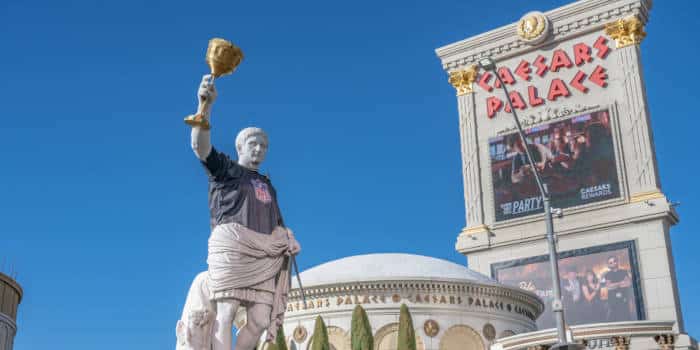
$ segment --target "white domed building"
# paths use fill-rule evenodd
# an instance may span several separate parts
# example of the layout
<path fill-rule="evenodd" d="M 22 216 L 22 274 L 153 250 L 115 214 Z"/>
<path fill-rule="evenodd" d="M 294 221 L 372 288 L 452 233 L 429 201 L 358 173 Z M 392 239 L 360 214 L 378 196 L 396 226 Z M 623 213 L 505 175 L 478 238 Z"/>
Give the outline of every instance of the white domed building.
<path fill-rule="evenodd" d="M 375 350 L 396 350 L 400 304 L 405 303 L 411 312 L 416 336 L 418 350 L 455 350 L 486 349 L 493 340 L 500 337 L 536 330 L 535 321 L 543 310 L 543 303 L 532 293 L 500 284 L 485 276 L 460 265 L 444 260 L 412 254 L 370 254 L 348 257 L 325 263 L 307 270 L 300 274 L 308 306 L 304 308 L 297 282 L 294 278 L 286 313 L 284 327 L 291 349 L 308 350 L 316 316 L 321 315 L 326 323 L 332 350 L 350 350 L 350 332 L 352 311 L 358 303 L 366 310 L 374 334 Z"/>

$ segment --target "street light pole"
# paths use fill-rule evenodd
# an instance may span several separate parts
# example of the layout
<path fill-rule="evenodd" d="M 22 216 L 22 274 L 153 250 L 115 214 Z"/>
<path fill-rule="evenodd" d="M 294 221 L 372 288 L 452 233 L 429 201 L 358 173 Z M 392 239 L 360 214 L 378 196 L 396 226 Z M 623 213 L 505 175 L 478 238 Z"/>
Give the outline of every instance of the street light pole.
<path fill-rule="evenodd" d="M 515 122 L 519 136 L 525 149 L 529 164 L 536 181 L 538 188 L 542 198 L 545 215 L 546 229 L 546 238 L 548 243 L 550 264 L 554 297 L 552 304 L 557 331 L 558 343 L 552 346 L 549 350 L 566 350 L 583 349 L 579 344 L 568 343 L 565 328 L 566 326 L 561 295 L 560 281 L 558 263 L 558 256 L 554 232 L 552 210 L 547 186 L 543 183 L 533 159 L 530 149 L 515 109 L 512 104 L 509 93 L 506 86 L 496 70 L 495 63 L 491 58 L 484 58 L 479 61 L 479 66 L 485 70 L 493 73 L 503 89 L 505 93 L 505 98 L 509 106 Z"/>

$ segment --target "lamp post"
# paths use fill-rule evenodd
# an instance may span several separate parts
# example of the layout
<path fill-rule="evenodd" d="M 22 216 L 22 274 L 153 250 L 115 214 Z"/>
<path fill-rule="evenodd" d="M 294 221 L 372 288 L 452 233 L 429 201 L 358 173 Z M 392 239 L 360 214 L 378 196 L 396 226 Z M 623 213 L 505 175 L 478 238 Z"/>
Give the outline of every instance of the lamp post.
<path fill-rule="evenodd" d="M 520 138 L 525 151 L 538 188 L 543 201 L 545 215 L 546 229 L 546 238 L 548 243 L 549 253 L 549 260 L 551 269 L 554 298 L 552 302 L 552 307 L 556 324 L 558 339 L 558 343 L 549 348 L 551 350 L 575 350 L 584 349 L 580 344 L 568 343 L 566 335 L 563 305 L 561 299 L 561 293 L 557 251 L 553 225 L 552 209 L 550 205 L 550 199 L 547 187 L 545 183 L 543 183 L 533 159 L 530 149 L 515 109 L 512 104 L 509 93 L 506 86 L 496 70 L 495 62 L 491 58 L 487 57 L 479 60 L 478 64 L 483 70 L 493 72 L 505 93 L 507 102 L 510 107 L 517 129 Z"/>

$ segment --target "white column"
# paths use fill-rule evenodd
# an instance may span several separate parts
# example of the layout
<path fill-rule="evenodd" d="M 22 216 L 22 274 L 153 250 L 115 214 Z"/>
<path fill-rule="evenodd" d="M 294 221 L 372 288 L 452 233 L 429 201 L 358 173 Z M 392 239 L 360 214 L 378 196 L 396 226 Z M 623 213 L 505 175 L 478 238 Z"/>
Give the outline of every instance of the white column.
<path fill-rule="evenodd" d="M 646 99 L 646 94 L 641 69 L 639 44 L 635 44 L 613 50 L 618 64 L 622 69 L 622 82 L 624 97 L 620 101 L 620 116 L 619 120 L 622 137 L 625 142 L 623 146 L 630 194 L 634 201 L 635 196 L 660 192 L 660 187 L 656 165 L 655 153 L 650 125 L 650 121 Z"/>
<path fill-rule="evenodd" d="M 482 226 L 484 222 L 483 203 L 479 165 L 479 148 L 477 136 L 477 127 L 475 118 L 475 108 L 474 93 L 458 96 L 459 118 L 459 124 L 461 147 L 463 179 L 464 186 L 466 227 L 470 228 Z"/>

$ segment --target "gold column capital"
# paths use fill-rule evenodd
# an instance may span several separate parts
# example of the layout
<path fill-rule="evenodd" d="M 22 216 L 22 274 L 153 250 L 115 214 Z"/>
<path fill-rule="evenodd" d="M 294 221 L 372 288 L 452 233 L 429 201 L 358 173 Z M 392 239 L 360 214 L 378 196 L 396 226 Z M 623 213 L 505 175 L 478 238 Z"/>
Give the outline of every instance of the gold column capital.
<path fill-rule="evenodd" d="M 605 33 L 613 39 L 615 40 L 617 49 L 641 43 L 646 36 L 646 32 L 644 30 L 644 24 L 636 16 L 632 16 L 623 19 L 619 19 L 605 25 Z"/>
<path fill-rule="evenodd" d="M 628 336 L 618 336 L 620 335 L 611 337 L 611 342 L 614 347 L 615 350 L 629 350 L 630 341 L 630 337 Z"/>
<path fill-rule="evenodd" d="M 484 225 L 477 225 L 479 226 L 475 226 L 467 228 L 468 227 L 463 228 L 463 229 L 460 234 L 465 235 L 470 235 L 485 232 L 489 232 L 489 230 L 488 226 Z"/>
<path fill-rule="evenodd" d="M 659 189 L 651 191 L 646 192 L 636 193 L 630 196 L 629 203 L 635 203 L 650 200 L 661 198 L 664 198 L 665 196 Z"/>
<path fill-rule="evenodd" d="M 457 92 L 457 96 L 468 94 L 473 92 L 473 83 L 476 79 L 477 73 L 477 69 L 476 65 L 471 65 L 465 69 L 454 71 L 449 73 L 449 83 L 454 86 Z"/>
<path fill-rule="evenodd" d="M 660 349 L 665 350 L 670 350 L 674 349 L 675 340 L 675 336 L 672 334 L 661 334 L 654 337 L 654 339 L 660 347 Z"/>

